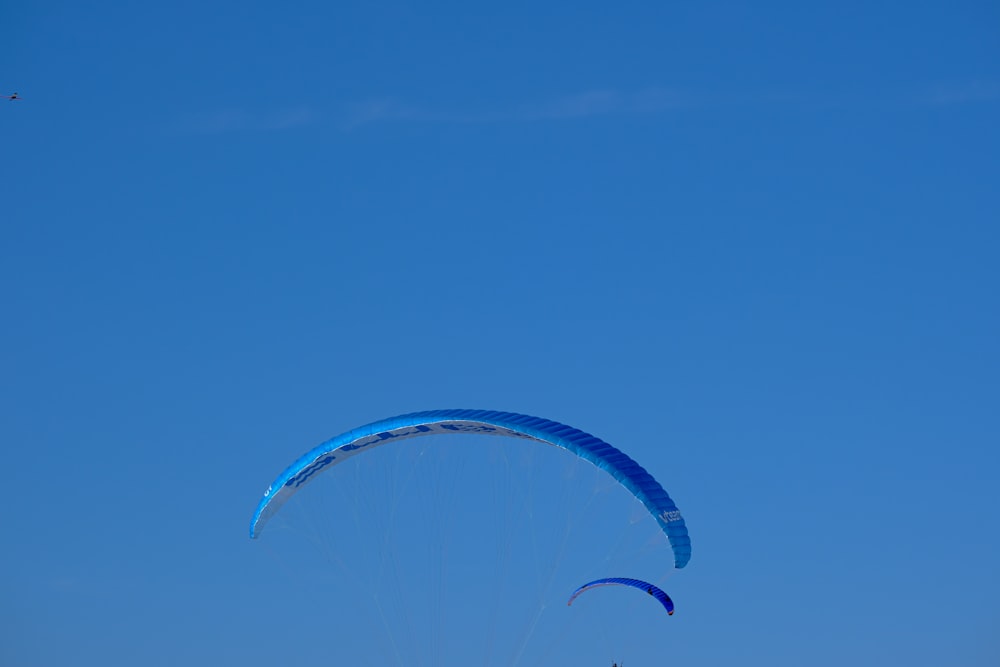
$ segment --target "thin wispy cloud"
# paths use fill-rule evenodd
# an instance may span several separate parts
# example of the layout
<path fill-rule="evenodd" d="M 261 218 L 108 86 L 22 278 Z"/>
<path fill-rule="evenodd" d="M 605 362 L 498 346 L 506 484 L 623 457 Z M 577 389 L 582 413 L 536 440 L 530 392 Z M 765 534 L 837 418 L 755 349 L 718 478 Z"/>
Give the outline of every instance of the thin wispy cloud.
<path fill-rule="evenodd" d="M 372 100 L 349 107 L 344 125 L 348 129 L 377 122 L 408 121 L 420 122 L 483 123 L 525 122 L 575 119 L 600 116 L 656 113 L 691 105 L 692 100 L 675 92 L 654 88 L 635 92 L 626 92 L 611 90 L 596 90 L 520 104 L 481 109 L 436 109 L 403 104 L 390 99 Z"/>
<path fill-rule="evenodd" d="M 946 84 L 925 88 L 923 93 L 915 97 L 898 90 L 896 95 L 833 94 L 790 92 L 730 96 L 722 95 L 704 96 L 656 87 L 632 91 L 596 89 L 526 102 L 487 106 L 438 106 L 414 104 L 393 98 L 377 98 L 343 106 L 331 113 L 320 114 L 307 106 L 268 111 L 232 109 L 204 113 L 187 118 L 179 125 L 182 132 L 192 134 L 218 134 L 238 132 L 274 132 L 332 121 L 347 131 L 363 126 L 384 123 L 490 124 L 539 122 L 663 113 L 673 110 L 698 106 L 807 108 L 839 106 L 858 107 L 892 102 L 907 104 L 957 105 L 1000 100 L 1000 81 L 975 81 L 962 84 Z"/>
<path fill-rule="evenodd" d="M 57 576 L 47 580 L 46 583 L 50 590 L 61 592 L 77 592 L 85 590 L 87 587 L 82 581 L 74 577 L 66 576 Z"/>
<path fill-rule="evenodd" d="M 377 99 L 349 105 L 344 114 L 343 126 L 347 129 L 378 122 L 387 121 L 413 120 L 420 121 L 433 121 L 448 120 L 443 116 L 414 108 L 392 99 Z"/>
<path fill-rule="evenodd" d="M 1000 99 L 1000 81 L 973 81 L 960 84 L 949 84 L 936 86 L 930 90 L 926 97 L 927 102 L 938 105 L 955 105 L 991 101 Z"/>
<path fill-rule="evenodd" d="M 563 97 L 545 102 L 527 105 L 518 110 L 517 117 L 522 120 L 565 119 L 617 114 L 636 114 L 660 112 L 688 105 L 690 101 L 675 93 L 656 88 L 633 93 L 627 93 L 611 90 L 596 90 Z"/>
<path fill-rule="evenodd" d="M 317 114 L 309 108 L 300 107 L 273 111 L 250 111 L 242 109 L 230 109 L 203 113 L 185 119 L 181 124 L 181 130 L 187 133 L 202 134 L 216 134 L 234 132 L 267 132 L 285 130 L 311 124 L 317 120 Z"/>

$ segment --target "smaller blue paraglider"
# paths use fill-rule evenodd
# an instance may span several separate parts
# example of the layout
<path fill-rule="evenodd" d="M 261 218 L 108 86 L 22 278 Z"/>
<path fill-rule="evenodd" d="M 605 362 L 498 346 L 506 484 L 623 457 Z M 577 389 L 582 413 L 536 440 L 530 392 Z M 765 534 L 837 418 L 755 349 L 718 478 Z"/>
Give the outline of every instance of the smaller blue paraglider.
<path fill-rule="evenodd" d="M 623 585 L 639 589 L 644 591 L 661 603 L 669 615 L 672 615 L 674 611 L 674 604 L 668 595 L 662 590 L 656 586 L 647 582 L 638 579 L 613 577 L 614 578 L 603 578 L 585 584 L 574 591 L 568 601 L 567 606 L 572 605 L 573 601 L 585 591 L 602 586 L 613 585 Z"/>

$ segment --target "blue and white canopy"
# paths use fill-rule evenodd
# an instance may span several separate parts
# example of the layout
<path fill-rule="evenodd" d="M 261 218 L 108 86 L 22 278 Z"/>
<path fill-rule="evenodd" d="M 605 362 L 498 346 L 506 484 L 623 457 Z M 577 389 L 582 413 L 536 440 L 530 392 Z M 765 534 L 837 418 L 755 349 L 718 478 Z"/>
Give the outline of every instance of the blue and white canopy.
<path fill-rule="evenodd" d="M 412 413 L 375 422 L 334 437 L 306 453 L 285 470 L 268 488 L 255 511 L 250 526 L 250 538 L 257 537 L 268 519 L 301 487 L 322 471 L 353 456 L 383 444 L 423 435 L 475 433 L 527 439 L 563 448 L 608 472 L 644 505 L 665 533 L 673 550 L 675 567 L 683 568 L 690 560 L 691 546 L 684 520 L 677 507 L 659 483 L 633 459 L 607 443 L 585 432 L 547 419 L 514 413 L 482 410 L 452 409 Z"/>

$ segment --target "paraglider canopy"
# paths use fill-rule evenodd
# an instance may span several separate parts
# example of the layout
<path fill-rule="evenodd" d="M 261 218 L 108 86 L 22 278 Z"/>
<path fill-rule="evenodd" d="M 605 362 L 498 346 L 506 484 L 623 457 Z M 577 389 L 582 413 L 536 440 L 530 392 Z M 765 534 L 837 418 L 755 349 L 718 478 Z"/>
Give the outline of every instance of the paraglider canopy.
<path fill-rule="evenodd" d="M 659 483 L 633 459 L 609 444 L 585 432 L 551 420 L 514 413 L 482 410 L 451 409 L 413 413 L 378 421 L 334 437 L 308 452 L 286 469 L 266 490 L 251 520 L 250 537 L 256 538 L 267 521 L 299 488 L 313 479 L 318 473 L 351 457 L 387 443 L 425 435 L 470 434 L 496 435 L 525 439 L 560 447 L 606 471 L 643 504 L 667 537 L 673 551 L 675 568 L 683 568 L 690 559 L 691 545 L 684 520 L 676 505 Z"/>
<path fill-rule="evenodd" d="M 572 605 L 573 601 L 584 592 L 598 587 L 612 585 L 622 585 L 643 590 L 648 594 L 660 602 L 669 615 L 674 614 L 674 605 L 671 599 L 663 590 L 652 584 L 638 579 L 613 577 L 599 579 L 585 584 L 574 591 L 568 600 L 567 605 Z"/>

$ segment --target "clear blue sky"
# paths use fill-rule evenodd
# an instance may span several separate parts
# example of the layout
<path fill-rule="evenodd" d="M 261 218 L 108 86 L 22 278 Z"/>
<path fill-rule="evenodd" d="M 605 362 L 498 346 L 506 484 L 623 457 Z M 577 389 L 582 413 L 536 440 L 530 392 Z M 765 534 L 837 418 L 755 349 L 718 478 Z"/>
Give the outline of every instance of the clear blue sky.
<path fill-rule="evenodd" d="M 0 191 L 0 467 L 7 485 L 0 561 L 0 663 L 11 666 L 289 664 L 276 649 L 302 641 L 293 623 L 273 618 L 266 562 L 246 528 L 261 491 L 287 463 L 319 441 L 365 422 L 414 410 L 472 406 L 541 415 L 590 431 L 629 452 L 665 483 L 687 518 L 695 549 L 689 567 L 669 580 L 679 612 L 629 656 L 594 656 L 592 664 L 693 665 L 995 665 L 1000 663 L 998 348 L 1000 267 L 1000 11 L 993 2 L 547 3 L 373 2 L 300 3 L 6 3 L 1 10 L 0 87 L 24 100 L 0 104 Z M 350 626 L 350 611 L 338 604 L 329 625 Z"/>

